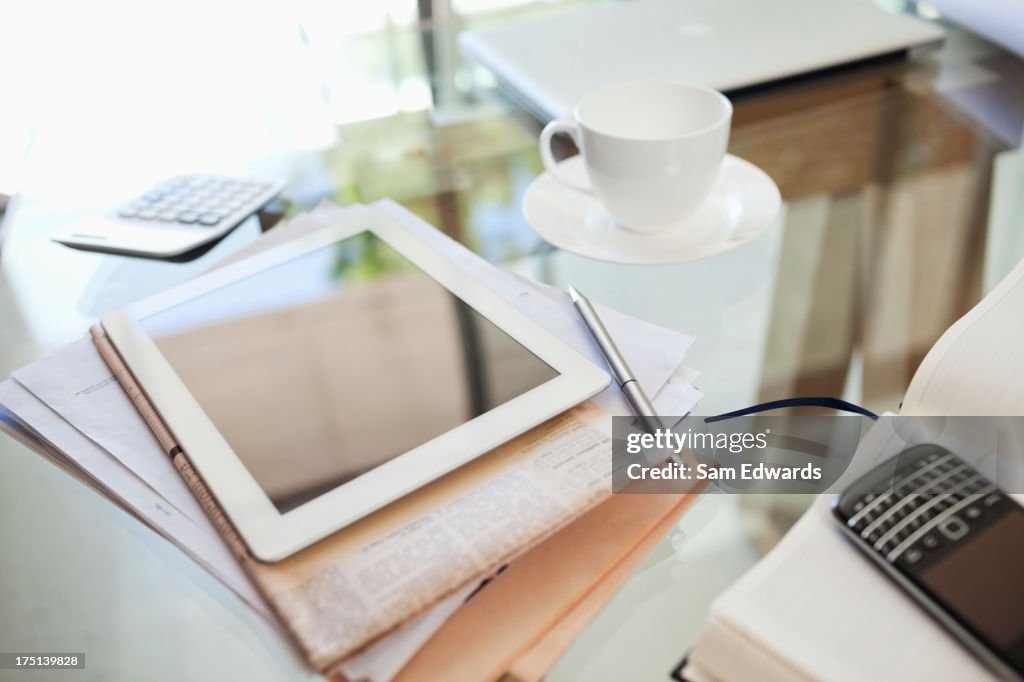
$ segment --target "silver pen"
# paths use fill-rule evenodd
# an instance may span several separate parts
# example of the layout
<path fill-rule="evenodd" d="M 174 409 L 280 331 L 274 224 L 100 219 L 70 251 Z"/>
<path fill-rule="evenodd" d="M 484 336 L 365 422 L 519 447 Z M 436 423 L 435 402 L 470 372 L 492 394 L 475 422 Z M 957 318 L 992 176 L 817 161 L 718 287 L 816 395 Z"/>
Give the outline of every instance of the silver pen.
<path fill-rule="evenodd" d="M 569 292 L 575 307 L 594 338 L 625 398 L 647 432 L 652 433 L 664 427 L 651 402 L 637 382 L 635 377 L 589 300 L 570 285 Z"/>

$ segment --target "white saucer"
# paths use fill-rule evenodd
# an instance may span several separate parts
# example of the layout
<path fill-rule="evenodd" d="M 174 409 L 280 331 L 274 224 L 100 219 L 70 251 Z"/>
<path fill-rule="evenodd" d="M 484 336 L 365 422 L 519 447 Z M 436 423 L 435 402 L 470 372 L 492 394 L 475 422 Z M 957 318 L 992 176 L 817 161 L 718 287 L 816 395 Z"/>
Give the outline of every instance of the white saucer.
<path fill-rule="evenodd" d="M 696 212 L 682 221 L 675 230 L 651 235 L 632 232 L 618 226 L 595 197 L 567 188 L 546 172 L 534 180 L 527 189 L 523 200 L 523 211 L 528 222 L 542 238 L 554 246 L 592 259 L 629 264 L 660 264 L 688 262 L 721 254 L 750 242 L 773 224 L 781 205 L 780 193 L 774 181 L 758 167 L 738 157 L 725 155 L 719 176 L 709 196 Z M 576 156 L 558 163 L 563 172 L 587 185 L 586 174 L 581 157 Z"/>

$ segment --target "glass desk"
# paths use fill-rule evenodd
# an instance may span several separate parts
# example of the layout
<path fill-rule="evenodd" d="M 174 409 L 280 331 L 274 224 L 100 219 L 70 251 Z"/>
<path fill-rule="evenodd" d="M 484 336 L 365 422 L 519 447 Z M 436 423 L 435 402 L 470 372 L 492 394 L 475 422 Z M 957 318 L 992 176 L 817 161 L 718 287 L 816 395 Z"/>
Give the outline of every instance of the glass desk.
<path fill-rule="evenodd" d="M 309 208 L 325 196 L 342 204 L 391 196 L 496 264 L 558 287 L 571 283 L 597 301 L 697 337 L 685 363 L 701 371 L 699 413 L 713 414 L 770 399 L 811 395 L 840 396 L 878 411 L 896 410 L 917 365 L 938 336 L 1024 255 L 1024 158 L 1019 148 L 1024 111 L 1024 68 L 1019 60 L 956 30 L 943 51 L 920 62 L 882 64 L 738 96 L 730 151 L 765 169 L 780 186 L 785 203 L 780 223 L 747 246 L 709 260 L 674 266 L 638 267 L 599 263 L 548 247 L 532 232 L 519 211 L 523 191 L 542 168 L 535 147 L 540 125 L 489 89 L 453 91 L 443 69 L 429 74 L 435 90 L 434 109 L 394 114 L 342 126 L 337 145 L 296 164 L 288 213 Z M 0 436 L 1 640 L 6 651 L 86 651 L 87 671 L 34 673 L 37 679 L 276 680 L 310 676 L 275 631 L 173 546 L 12 440 Z M 771 547 L 809 501 L 799 496 L 749 497 L 708 496 L 699 500 L 550 672 L 549 680 L 664 679 L 691 645 L 713 599 Z M 46 232 L 75 217 L 77 208 L 24 200 L 9 210 L 0 256 L 0 372 L 5 374 L 82 336 L 88 324 L 107 311 L 192 276 L 260 235 L 256 221 L 245 224 L 203 256 L 187 263 L 164 263 L 77 252 L 48 242 Z M 404 41 L 441 35 L 440 46 L 453 44 L 438 25 L 401 36 Z"/>

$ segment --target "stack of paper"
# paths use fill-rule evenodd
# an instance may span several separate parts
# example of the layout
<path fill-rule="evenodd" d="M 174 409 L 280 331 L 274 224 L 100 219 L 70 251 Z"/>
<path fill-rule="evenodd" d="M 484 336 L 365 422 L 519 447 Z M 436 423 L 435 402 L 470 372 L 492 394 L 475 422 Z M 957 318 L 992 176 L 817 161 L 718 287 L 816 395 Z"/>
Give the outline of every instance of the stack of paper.
<path fill-rule="evenodd" d="M 0 427 L 168 538 L 229 587 L 276 628 L 280 626 L 138 414 L 89 340 L 85 338 L 51 356 L 17 371 L 0 386 Z M 655 398 L 656 405 L 663 414 L 686 414 L 701 396 L 692 383 L 697 374 L 681 364 L 692 337 L 657 327 L 609 310 L 601 310 L 608 327 L 634 368 L 640 382 Z M 596 362 L 602 361 L 585 329 L 579 323 L 566 293 L 502 272 L 430 227 L 410 222 L 411 228 L 457 265 Z M 392 679 L 402 667 L 463 602 L 475 586 L 467 586 L 348 660 L 342 670 L 349 679 Z M 278 227 L 231 260 L 235 260 L 319 228 L 345 220 L 349 210 L 328 204 Z M 596 403 L 613 414 L 629 414 L 627 406 L 616 389 L 611 388 L 595 398 Z"/>

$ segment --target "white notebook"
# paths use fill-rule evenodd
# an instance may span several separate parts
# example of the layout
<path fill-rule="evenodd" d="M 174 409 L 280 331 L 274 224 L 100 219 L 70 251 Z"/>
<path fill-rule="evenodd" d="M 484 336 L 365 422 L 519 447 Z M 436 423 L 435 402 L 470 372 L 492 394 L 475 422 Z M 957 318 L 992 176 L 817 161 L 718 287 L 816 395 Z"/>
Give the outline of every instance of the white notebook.
<path fill-rule="evenodd" d="M 1024 415 L 1024 259 L 984 299 L 946 331 L 927 354 L 913 377 L 901 409 L 901 415 Z"/>
<path fill-rule="evenodd" d="M 960 644 L 879 571 L 837 531 L 829 507 L 832 495 L 822 495 L 782 541 L 756 566 L 714 603 L 709 619 L 690 656 L 684 677 L 692 682 L 732 682 L 736 680 L 826 680 L 837 682 L 871 680 L 906 680 L 953 681 L 995 679 Z M 931 349 L 916 372 L 902 406 L 903 415 L 1024 415 L 1024 260 L 989 295 L 948 330 Z M 883 420 L 872 429 L 861 445 L 881 460 L 906 445 Z M 1023 495 L 1013 495 L 1021 503 Z"/>

